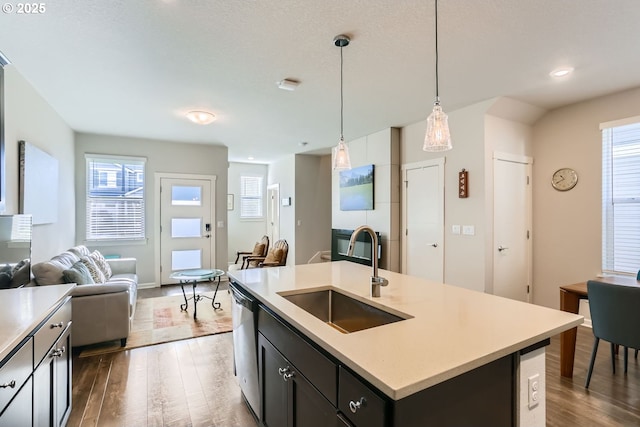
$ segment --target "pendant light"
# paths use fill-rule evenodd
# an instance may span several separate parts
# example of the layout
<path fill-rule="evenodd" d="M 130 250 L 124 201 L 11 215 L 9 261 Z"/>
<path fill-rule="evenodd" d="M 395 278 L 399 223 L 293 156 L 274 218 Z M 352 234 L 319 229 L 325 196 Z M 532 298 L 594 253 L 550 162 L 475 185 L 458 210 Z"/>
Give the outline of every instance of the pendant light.
<path fill-rule="evenodd" d="M 335 46 L 340 47 L 340 138 L 338 144 L 333 150 L 333 170 L 344 170 L 351 169 L 351 165 L 349 153 L 347 145 L 345 143 L 343 133 L 343 57 L 342 48 L 348 46 L 351 39 L 345 35 L 337 35 L 334 39 Z"/>
<path fill-rule="evenodd" d="M 438 15 L 437 8 L 438 0 L 435 0 L 435 59 L 436 95 L 433 110 L 427 119 L 427 128 L 423 148 L 424 151 L 429 151 L 433 152 L 444 151 L 452 149 L 452 145 L 448 123 L 448 117 L 443 111 L 440 105 L 438 71 L 438 24 L 437 26 Z"/>

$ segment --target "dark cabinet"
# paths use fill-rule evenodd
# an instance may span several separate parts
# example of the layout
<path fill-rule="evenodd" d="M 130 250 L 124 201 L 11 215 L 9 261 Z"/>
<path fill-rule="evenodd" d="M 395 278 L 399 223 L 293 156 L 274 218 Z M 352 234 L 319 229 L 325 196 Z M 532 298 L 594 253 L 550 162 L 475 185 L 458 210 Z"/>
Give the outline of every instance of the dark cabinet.
<path fill-rule="evenodd" d="M 72 363 L 70 341 L 70 325 L 48 352 L 34 373 L 34 426 L 56 427 L 65 425 L 71 409 L 71 379 Z"/>
<path fill-rule="evenodd" d="M 284 380 L 284 372 L 290 368 L 285 358 L 259 333 L 258 343 L 259 368 L 262 402 L 261 408 L 262 408 L 261 420 L 263 425 L 271 427 L 284 426 L 288 425 L 287 419 L 289 398 L 288 385 Z"/>
<path fill-rule="evenodd" d="M 31 411 L 32 405 L 31 399 L 32 393 L 31 378 L 29 378 L 22 388 L 16 394 L 11 402 L 6 408 L 0 417 L 0 427 L 31 427 L 33 419 Z"/>
<path fill-rule="evenodd" d="M 336 409 L 305 377 L 302 373 L 275 348 L 263 335 L 259 334 L 258 345 L 262 403 L 261 421 L 264 426 L 271 427 L 325 427 L 337 425 Z"/>
<path fill-rule="evenodd" d="M 71 333 L 71 302 L 69 298 L 60 304 L 49 317 L 37 326 L 0 364 L 0 427 L 60 427 L 66 425 L 71 409 L 71 395 L 72 391 L 71 378 L 72 370 Z"/>
<path fill-rule="evenodd" d="M 354 424 L 358 426 L 379 427 L 384 427 L 386 424 L 386 401 L 379 396 L 371 389 L 357 378 L 341 366 L 339 370 L 339 384 L 338 409 Z"/>

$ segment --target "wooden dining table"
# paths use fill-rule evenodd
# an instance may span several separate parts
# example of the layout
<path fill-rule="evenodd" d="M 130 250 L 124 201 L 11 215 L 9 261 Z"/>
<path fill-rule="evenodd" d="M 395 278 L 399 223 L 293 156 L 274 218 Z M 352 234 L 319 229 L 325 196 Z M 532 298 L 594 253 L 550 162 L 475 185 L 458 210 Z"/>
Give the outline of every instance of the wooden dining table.
<path fill-rule="evenodd" d="M 577 327 L 573 328 L 561 333 L 560 350 L 560 362 L 561 376 L 572 379 L 575 354 L 577 331 Z M 560 310 L 577 314 L 579 310 L 579 303 L 581 299 L 588 299 L 587 283 L 586 281 L 563 286 L 560 286 Z M 618 285 L 636 286 L 640 286 L 640 282 L 634 276 L 615 276 L 598 277 L 591 280 Z"/>

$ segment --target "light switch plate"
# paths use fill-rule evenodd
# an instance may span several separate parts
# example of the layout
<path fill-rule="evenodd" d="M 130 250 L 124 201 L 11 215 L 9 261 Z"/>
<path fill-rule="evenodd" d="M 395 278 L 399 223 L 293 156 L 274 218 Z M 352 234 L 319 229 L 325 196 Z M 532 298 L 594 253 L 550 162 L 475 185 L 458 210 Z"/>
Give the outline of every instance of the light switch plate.
<path fill-rule="evenodd" d="M 464 225 L 462 231 L 463 235 L 475 235 L 475 227 L 472 225 Z"/>
<path fill-rule="evenodd" d="M 461 234 L 461 226 L 459 225 L 452 225 L 452 234 L 456 234 L 457 235 Z"/>

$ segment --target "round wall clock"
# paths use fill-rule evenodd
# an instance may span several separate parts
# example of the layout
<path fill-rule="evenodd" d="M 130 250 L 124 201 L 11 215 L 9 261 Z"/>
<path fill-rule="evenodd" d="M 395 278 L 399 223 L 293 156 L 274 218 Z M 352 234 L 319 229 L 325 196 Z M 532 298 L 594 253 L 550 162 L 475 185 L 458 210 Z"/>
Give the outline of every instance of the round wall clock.
<path fill-rule="evenodd" d="M 577 172 L 571 168 L 562 168 L 553 173 L 551 184 L 555 190 L 562 191 L 567 191 L 573 189 L 577 183 L 578 179 Z"/>

